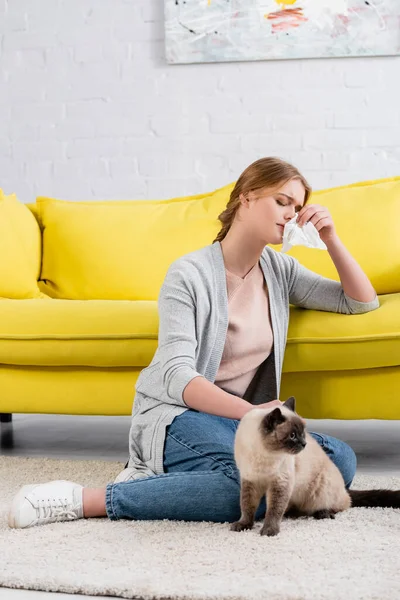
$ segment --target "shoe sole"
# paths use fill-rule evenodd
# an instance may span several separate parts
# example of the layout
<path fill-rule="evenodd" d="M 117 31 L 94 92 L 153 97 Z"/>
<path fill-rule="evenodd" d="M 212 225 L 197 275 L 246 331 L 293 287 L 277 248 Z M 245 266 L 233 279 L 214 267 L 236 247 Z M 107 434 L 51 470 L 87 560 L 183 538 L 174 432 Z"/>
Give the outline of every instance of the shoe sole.
<path fill-rule="evenodd" d="M 10 528 L 21 528 L 16 522 L 16 516 L 18 507 L 28 493 L 38 485 L 34 484 L 32 485 L 27 485 L 23 486 L 15 496 L 12 502 L 8 517 L 8 524 Z"/>

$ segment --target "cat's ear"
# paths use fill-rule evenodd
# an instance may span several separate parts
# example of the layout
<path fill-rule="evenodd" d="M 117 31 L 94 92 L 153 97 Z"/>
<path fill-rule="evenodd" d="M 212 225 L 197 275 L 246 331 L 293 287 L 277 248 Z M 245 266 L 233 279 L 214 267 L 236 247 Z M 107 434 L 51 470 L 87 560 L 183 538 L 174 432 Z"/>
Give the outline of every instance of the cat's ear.
<path fill-rule="evenodd" d="M 286 420 L 281 411 L 279 406 L 265 416 L 263 423 L 264 427 L 267 432 L 272 432 L 276 426 L 282 423 Z"/>
<path fill-rule="evenodd" d="M 293 412 L 297 412 L 296 411 L 295 405 L 296 403 L 295 397 L 291 396 L 289 399 L 284 402 L 283 406 L 287 408 Z"/>

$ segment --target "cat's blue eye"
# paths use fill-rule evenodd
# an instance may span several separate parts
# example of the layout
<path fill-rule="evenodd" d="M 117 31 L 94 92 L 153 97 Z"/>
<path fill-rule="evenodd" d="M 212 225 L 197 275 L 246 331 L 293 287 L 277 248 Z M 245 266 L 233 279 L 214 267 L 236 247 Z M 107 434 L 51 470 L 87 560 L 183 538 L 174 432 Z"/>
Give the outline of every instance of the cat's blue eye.
<path fill-rule="evenodd" d="M 291 441 L 292 440 L 296 440 L 297 438 L 296 434 L 294 433 L 293 432 L 290 436 Z"/>

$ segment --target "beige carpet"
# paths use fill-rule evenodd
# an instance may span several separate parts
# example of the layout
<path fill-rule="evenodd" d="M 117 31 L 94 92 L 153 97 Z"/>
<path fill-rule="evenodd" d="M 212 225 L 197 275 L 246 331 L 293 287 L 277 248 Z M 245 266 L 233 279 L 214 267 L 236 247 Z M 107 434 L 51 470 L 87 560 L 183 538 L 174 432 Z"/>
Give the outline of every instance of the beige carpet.
<path fill-rule="evenodd" d="M 122 467 L 120 463 L 13 458 L 0 457 L 0 586 L 60 592 L 118 596 L 124 598 L 198 600 L 208 599 L 241 600 L 398 600 L 400 596 L 400 510 L 352 509 L 333 520 L 321 521 L 306 519 L 284 522 L 281 535 L 273 539 L 258 536 L 259 524 L 254 531 L 239 534 L 230 532 L 227 525 L 207 523 L 110 521 L 98 519 L 56 524 L 24 530 L 9 530 L 6 520 L 7 509 L 13 495 L 23 483 L 40 482 L 62 478 L 77 481 L 84 485 L 100 486 L 113 479 Z M 400 477 L 383 478 L 358 476 L 355 488 L 387 487 L 400 488 Z"/>

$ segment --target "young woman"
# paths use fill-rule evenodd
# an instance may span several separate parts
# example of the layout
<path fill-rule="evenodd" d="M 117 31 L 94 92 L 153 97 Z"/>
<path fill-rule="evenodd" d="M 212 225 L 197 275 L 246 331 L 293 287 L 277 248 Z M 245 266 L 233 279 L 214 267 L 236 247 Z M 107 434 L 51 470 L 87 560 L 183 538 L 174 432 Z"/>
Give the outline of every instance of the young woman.
<path fill-rule="evenodd" d="M 275 158 L 263 158 L 250 165 L 239 178 L 225 210 L 219 217 L 223 227 L 213 244 L 180 258 L 170 266 L 159 295 L 159 345 L 151 363 L 140 375 L 137 381 L 130 436 L 130 461 L 115 482 L 99 489 L 84 488 L 73 482 L 61 481 L 25 486 L 15 495 L 9 515 L 9 526 L 21 528 L 62 520 L 107 516 L 111 519 L 163 519 L 232 522 L 240 517 L 240 483 L 233 453 L 235 433 L 240 419 L 255 406 L 279 404 L 279 391 L 289 315 L 289 303 L 305 308 L 349 314 L 363 313 L 379 307 L 376 293 L 367 277 L 339 239 L 329 212 L 325 207 L 307 203 L 312 189 L 294 166 Z M 315 225 L 336 267 L 341 283 L 324 278 L 306 269 L 293 258 L 267 247 L 281 242 L 285 225 L 296 213 L 300 227 L 310 220 Z M 314 433 L 315 438 L 342 473 L 346 486 L 350 486 L 356 470 L 356 458 L 352 449 L 341 441 L 325 435 Z M 265 501 L 261 501 L 258 517 L 265 513 Z"/>

